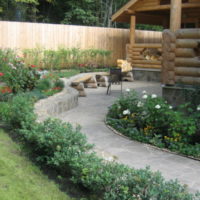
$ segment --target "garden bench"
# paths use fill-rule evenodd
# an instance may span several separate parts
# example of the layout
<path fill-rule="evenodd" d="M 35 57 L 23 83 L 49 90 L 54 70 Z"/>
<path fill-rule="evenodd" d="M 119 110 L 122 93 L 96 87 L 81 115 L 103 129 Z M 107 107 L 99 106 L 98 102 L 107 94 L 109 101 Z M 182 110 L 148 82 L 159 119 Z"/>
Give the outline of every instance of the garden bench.
<path fill-rule="evenodd" d="M 84 88 L 97 88 L 97 83 L 96 79 L 94 75 L 85 75 L 72 81 L 71 86 L 79 91 L 79 96 L 83 97 L 87 96 Z"/>

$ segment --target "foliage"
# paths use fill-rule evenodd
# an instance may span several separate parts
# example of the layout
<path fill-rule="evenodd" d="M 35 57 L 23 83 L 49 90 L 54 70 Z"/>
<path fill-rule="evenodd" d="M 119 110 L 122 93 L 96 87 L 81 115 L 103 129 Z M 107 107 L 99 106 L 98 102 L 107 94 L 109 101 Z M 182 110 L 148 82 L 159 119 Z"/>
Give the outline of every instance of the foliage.
<path fill-rule="evenodd" d="M 47 69 L 51 70 L 55 69 L 58 70 L 65 69 L 73 67 L 80 67 L 88 66 L 92 67 L 99 66 L 104 66 L 105 60 L 107 58 L 111 55 L 111 52 L 106 50 L 96 49 L 90 49 L 82 50 L 78 48 L 74 48 L 68 49 L 64 48 L 60 48 L 57 50 L 48 50 L 40 48 L 36 48 L 34 49 L 27 49 L 23 50 L 24 58 L 26 64 L 30 64 L 31 63 L 37 66 L 38 68 L 43 69 Z"/>
<path fill-rule="evenodd" d="M 56 80 L 54 84 L 56 88 L 64 88 L 64 82 L 62 80 L 58 79 L 59 80 Z"/>
<path fill-rule="evenodd" d="M 23 92 L 29 92 L 33 96 L 34 93 L 39 98 L 41 98 L 52 95 L 60 91 L 65 87 L 63 81 L 59 80 L 59 76 L 53 73 L 49 73 L 48 71 L 38 69 L 36 65 L 30 64 L 25 65 L 23 58 L 19 57 L 16 50 L 6 49 L 0 49 L 0 57 L 2 61 L 0 64 L 0 79 L 3 83 L 1 84 L 0 91 L 0 101 L 7 101 L 12 98 L 16 94 Z M 34 54 L 35 57 L 40 56 L 35 54 Z M 31 93 L 32 89 L 35 91 Z"/>
<path fill-rule="evenodd" d="M 123 199 L 126 200 L 131 199 L 136 200 L 141 199 L 145 200 L 149 199 L 190 200 L 196 200 L 200 197 L 188 193 L 186 188 L 173 181 L 165 181 L 159 173 L 153 173 L 148 169 L 138 170 L 113 162 L 109 162 L 97 157 L 93 151 L 92 146 L 88 144 L 85 136 L 80 131 L 80 127 L 74 128 L 68 123 L 64 123 L 56 119 L 49 119 L 40 124 L 35 121 L 35 116 L 33 113 L 33 101 L 25 95 L 22 95 L 15 98 L 10 104 L 11 109 L 8 122 L 14 127 L 20 138 L 24 140 L 32 150 L 37 161 L 44 166 L 46 165 L 56 170 L 64 177 L 70 174 L 74 183 L 81 185 L 89 191 L 95 193 L 100 199 L 111 200 Z"/>
<path fill-rule="evenodd" d="M 51 83 L 50 79 L 46 78 L 43 78 L 41 79 L 37 82 L 36 87 L 38 90 L 42 90 L 41 91 L 50 89 L 52 87 L 52 83 Z"/>
<path fill-rule="evenodd" d="M 22 59 L 15 54 L 15 58 L 13 58 L 13 51 L 11 55 L 10 54 L 6 49 L 5 53 L 2 49 L 1 52 L 1 57 L 4 57 L 1 63 L 1 73 L 0 80 L 4 82 L 8 86 L 9 86 L 13 93 L 23 92 L 32 90 L 35 86 L 36 83 L 39 78 L 39 76 L 35 68 L 35 65 L 25 66 L 25 65 Z M 5 54 L 5 58 L 4 56 Z"/>
<path fill-rule="evenodd" d="M 115 103 L 110 107 L 107 117 L 107 122 L 112 126 L 124 134 L 134 139 L 144 142 L 153 144 L 162 148 L 168 148 L 175 151 L 188 155 L 194 156 L 200 159 L 200 142 L 198 139 L 199 131 L 200 109 L 198 105 L 194 109 L 188 104 L 180 106 L 179 108 L 174 109 L 161 98 L 154 94 L 150 95 L 144 93 L 141 100 L 134 91 L 122 97 Z"/>
<path fill-rule="evenodd" d="M 76 75 L 80 73 L 80 70 L 78 69 L 69 69 L 69 70 L 55 71 L 53 73 L 60 78 L 68 78 L 72 76 Z"/>
<path fill-rule="evenodd" d="M 114 27 L 128 28 L 128 24 L 123 23 L 112 23 L 111 18 L 114 13 L 120 8 L 130 0 L 81 0 L 77 1 L 69 0 L 43 0 L 45 1 L 37 0 L 11 0 L 3 1 L 5 0 L 0 0 L 0 16 L 2 20 L 19 21 L 40 22 L 49 23 L 83 25 L 91 26 Z M 148 30 L 152 30 L 161 31 L 164 29 L 160 26 L 144 24 L 137 24 L 137 29 Z"/>
<path fill-rule="evenodd" d="M 20 200 L 25 199 L 30 200 L 34 200 L 38 199 L 43 200 L 53 200 L 51 199 L 67 200 L 71 199 L 63 192 L 61 192 L 59 186 L 45 176 L 41 170 L 28 159 L 24 152 L 22 145 L 14 143 L 7 133 L 0 129 L 0 139 L 1 143 L 0 148 L 0 170 L 1 178 L 0 197 L 1 200 Z"/>
<path fill-rule="evenodd" d="M 6 103 L 2 102 L 1 105 L 4 105 L 4 110 L 1 110 L 3 113 L 0 114 L 4 115 L 4 119 L 6 119 L 6 121 L 11 127 L 15 129 L 17 128 L 21 128 L 29 126 L 34 126 L 34 123 L 36 119 L 36 115 L 33 112 L 33 100 L 26 94 L 20 93 L 12 98 L 12 100 L 7 103 L 7 106 Z M 5 114 L 5 110 L 6 108 L 6 112 Z"/>

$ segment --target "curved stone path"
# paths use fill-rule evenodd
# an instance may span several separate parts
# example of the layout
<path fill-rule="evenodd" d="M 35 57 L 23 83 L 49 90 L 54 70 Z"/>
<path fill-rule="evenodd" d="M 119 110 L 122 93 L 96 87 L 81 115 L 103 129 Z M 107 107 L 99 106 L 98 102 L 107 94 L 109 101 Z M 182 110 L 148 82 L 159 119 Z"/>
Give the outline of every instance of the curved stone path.
<path fill-rule="evenodd" d="M 107 112 L 107 108 L 120 96 L 120 85 L 112 86 L 112 91 L 111 95 L 106 95 L 106 88 L 90 89 L 86 89 L 88 96 L 83 98 L 79 98 L 79 106 L 71 110 L 55 116 L 67 122 L 70 122 L 74 124 L 80 124 L 82 127 L 82 132 L 87 135 L 89 142 L 95 144 L 97 152 L 101 154 L 105 157 L 109 157 L 114 156 L 116 160 L 135 168 L 143 168 L 147 166 L 150 166 L 152 170 L 161 172 L 166 179 L 178 179 L 183 184 L 187 184 L 190 190 L 193 191 L 200 190 L 200 162 L 177 155 L 161 151 L 147 145 L 136 142 L 117 135 L 107 128 L 104 122 L 104 119 Z M 161 96 L 161 87 L 159 83 L 140 82 L 136 81 L 132 83 L 123 83 L 123 89 L 129 88 L 133 88 L 139 92 L 145 90 L 149 93 L 155 93 Z"/>

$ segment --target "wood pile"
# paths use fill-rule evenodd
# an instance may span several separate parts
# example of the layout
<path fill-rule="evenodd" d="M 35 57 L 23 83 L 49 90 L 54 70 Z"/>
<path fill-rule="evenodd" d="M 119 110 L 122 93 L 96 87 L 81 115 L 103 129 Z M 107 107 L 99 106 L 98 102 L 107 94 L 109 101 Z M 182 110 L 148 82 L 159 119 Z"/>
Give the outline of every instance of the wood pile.
<path fill-rule="evenodd" d="M 200 29 L 180 29 L 174 33 L 166 29 L 163 33 L 163 51 L 162 58 L 163 56 L 162 67 L 162 71 L 163 83 L 169 85 L 181 84 L 188 85 L 200 85 Z"/>
<path fill-rule="evenodd" d="M 137 43 L 133 44 L 128 44 L 127 47 L 127 61 L 131 63 L 133 68 L 146 68 L 157 69 L 161 69 L 162 51 L 162 44 L 160 43 L 146 43 L 142 44 Z"/>

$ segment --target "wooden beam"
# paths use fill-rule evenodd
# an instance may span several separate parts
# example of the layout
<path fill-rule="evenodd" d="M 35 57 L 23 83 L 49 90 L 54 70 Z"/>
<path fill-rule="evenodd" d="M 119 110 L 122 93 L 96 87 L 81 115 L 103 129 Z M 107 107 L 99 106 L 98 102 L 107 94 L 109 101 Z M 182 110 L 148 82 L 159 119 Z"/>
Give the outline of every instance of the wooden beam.
<path fill-rule="evenodd" d="M 136 16 L 134 15 L 132 15 L 130 19 L 130 44 L 134 44 L 135 42 L 135 36 L 136 22 Z"/>
<path fill-rule="evenodd" d="M 120 9 L 112 16 L 112 21 L 117 21 L 117 18 L 121 15 L 128 9 L 140 0 L 132 0 L 130 1 L 126 4 Z"/>
<path fill-rule="evenodd" d="M 170 29 L 173 33 L 174 32 L 181 28 L 181 22 L 182 6 L 182 0 L 171 0 L 170 15 Z"/>
<path fill-rule="evenodd" d="M 162 10 L 169 10 L 170 9 L 170 5 L 160 5 L 156 6 L 150 6 L 142 8 L 139 7 L 134 10 L 138 12 L 139 11 L 147 11 Z"/>
<path fill-rule="evenodd" d="M 129 9 L 125 10 L 126 13 L 130 15 L 134 15 L 135 13 L 133 10 Z"/>
<path fill-rule="evenodd" d="M 171 6 L 169 5 L 159 5 L 157 6 L 150 6 L 141 8 L 139 7 L 134 10 L 135 12 L 148 11 L 163 10 L 169 10 Z M 200 3 L 184 3 L 183 5 L 182 3 L 182 8 L 195 8 L 200 7 Z"/>

